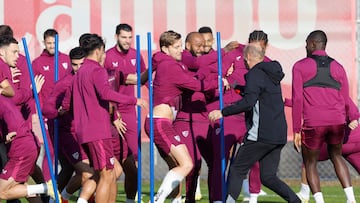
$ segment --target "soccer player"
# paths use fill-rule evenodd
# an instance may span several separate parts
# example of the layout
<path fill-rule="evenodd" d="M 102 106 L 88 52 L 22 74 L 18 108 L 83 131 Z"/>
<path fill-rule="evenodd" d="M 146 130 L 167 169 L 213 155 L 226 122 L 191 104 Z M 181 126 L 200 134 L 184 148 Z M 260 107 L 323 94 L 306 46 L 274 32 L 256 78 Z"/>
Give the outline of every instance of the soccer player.
<path fill-rule="evenodd" d="M 105 69 L 100 65 L 104 63 L 105 55 L 105 44 L 102 38 L 94 33 L 84 39 L 81 47 L 85 52 L 86 58 L 82 66 L 77 73 L 74 80 L 73 89 L 73 97 L 74 119 L 75 130 L 79 143 L 82 144 L 95 171 L 99 172 L 100 176 L 96 190 L 95 202 L 115 202 L 117 193 L 116 189 L 115 170 L 120 170 L 121 167 L 114 156 L 114 152 L 112 144 L 112 135 L 110 131 L 109 101 L 119 103 L 131 105 L 139 105 L 145 107 L 148 105 L 144 100 L 118 93 L 112 90 L 108 82 L 108 75 Z"/>
<path fill-rule="evenodd" d="M 54 87 L 55 83 L 55 55 L 55 36 L 59 33 L 53 29 L 47 29 L 43 34 L 43 41 L 45 48 L 39 56 L 33 60 L 32 65 L 34 71 L 34 75 L 43 75 L 45 81 L 42 88 L 41 92 L 39 93 L 39 97 L 41 105 L 45 102 L 47 98 L 50 94 Z M 71 65 L 69 57 L 66 54 L 59 52 L 58 57 L 58 79 L 63 78 L 67 73 L 71 71 Z M 54 155 L 53 147 L 52 143 L 54 131 L 54 120 L 50 119 L 44 118 L 45 123 L 46 121 L 47 131 L 46 136 L 48 136 L 49 148 L 51 156 L 52 158 Z M 42 168 L 45 180 L 47 181 L 51 179 L 51 177 L 46 158 L 44 158 L 42 164 Z M 41 160 L 42 156 L 45 156 L 40 153 L 39 159 Z"/>
<path fill-rule="evenodd" d="M 28 70 L 26 61 L 25 56 L 19 53 L 19 57 L 15 63 L 6 63 L 0 67 L 1 71 L 5 77 L 10 79 L 6 81 L 14 89 L 14 94 L 11 98 L 27 123 L 31 126 L 33 131 L 35 135 L 41 135 L 37 138 L 42 142 L 42 138 L 41 134 L 39 134 L 40 130 L 40 126 L 39 122 L 38 117 L 35 110 L 35 101 L 33 97 L 33 93 L 31 89 L 31 82 Z M 0 25 L 0 36 L 9 36 L 13 38 L 13 32 L 12 28 L 8 25 Z M 36 170 L 31 175 L 36 183 L 40 183 L 44 182 L 43 176 L 40 168 L 36 165 Z M 34 79 L 37 91 L 39 93 L 41 89 L 44 82 L 44 77 L 40 75 L 36 75 Z M 2 166 L 4 166 L 7 159 L 5 151 L 2 155 L 1 161 L 3 162 Z M 9 200 L 6 202 L 16 202 L 16 200 Z M 35 198 L 31 198 L 33 202 L 36 197 Z M 9 58 L 10 54 L 6 54 Z M 34 129 L 39 129 L 38 132 Z M 36 128 L 32 126 L 39 126 Z"/>
<path fill-rule="evenodd" d="M 306 171 L 306 176 L 312 193 L 316 202 L 320 203 L 324 202 L 323 195 L 320 188 L 320 182 L 317 167 L 317 163 L 321 147 L 325 142 L 328 146 L 328 152 L 335 169 L 337 176 L 341 183 L 347 198 L 347 202 L 355 202 L 355 199 L 348 168 L 345 163 L 342 156 L 342 144 L 345 133 L 346 113 L 346 109 L 349 108 L 349 86 L 345 70 L 337 61 L 328 56 L 325 50 L 327 42 L 327 37 L 324 31 L 316 30 L 307 35 L 306 44 L 307 57 L 296 62 L 293 67 L 292 74 L 292 98 L 293 106 L 292 111 L 294 139 L 294 145 L 299 151 L 301 146 L 302 156 Z M 357 121 L 358 117 L 350 116 L 349 121 Z"/>
<path fill-rule="evenodd" d="M 283 182 L 276 175 L 280 159 L 281 150 L 287 141 L 287 127 L 285 118 L 284 105 L 282 99 L 280 82 L 284 76 L 281 66 L 278 62 L 264 62 L 265 50 L 257 43 L 251 43 L 244 48 L 244 58 L 250 71 L 246 74 L 246 83 L 243 98 L 235 103 L 226 107 L 222 110 L 214 110 L 209 113 L 209 118 L 212 122 L 223 117 L 240 113 L 241 112 L 246 112 L 246 122 L 249 128 L 241 145 L 233 161 L 230 166 L 228 178 L 228 194 L 226 200 L 227 203 L 235 202 L 240 192 L 242 183 L 250 168 L 258 161 L 260 162 L 260 170 L 261 182 L 289 202 L 293 202 L 300 203 L 301 201 L 291 189 Z"/>
<path fill-rule="evenodd" d="M 58 118 L 59 122 L 59 157 L 62 169 L 59 174 L 58 181 L 58 186 L 62 193 L 62 202 L 66 203 L 72 194 L 76 191 L 83 185 L 79 198 L 85 200 L 89 200 L 95 190 L 96 186 L 95 180 L 90 180 L 88 179 L 94 175 L 94 171 L 91 167 L 87 156 L 81 145 L 77 141 L 73 124 L 73 114 L 72 109 L 66 111 L 67 107 L 62 107 L 70 105 L 62 104 L 72 99 L 69 98 L 63 99 L 72 95 L 68 93 L 71 92 L 74 76 L 84 62 L 85 58 L 85 52 L 79 47 L 74 47 L 69 53 L 72 66 L 72 71 L 66 75 L 56 83 L 46 102 L 43 106 L 43 115 L 50 119 Z M 75 176 L 71 177 L 75 169 Z"/>
<path fill-rule="evenodd" d="M 207 54 L 216 50 L 213 49 L 214 39 L 211 27 L 204 26 L 200 28 L 199 27 L 198 32 L 201 33 L 205 41 L 204 47 L 204 51 L 206 55 Z"/>
<path fill-rule="evenodd" d="M 206 115 L 204 115 L 200 112 L 206 112 L 206 107 L 205 105 L 206 101 L 204 93 L 191 91 L 184 91 L 182 94 L 182 107 L 179 111 L 173 124 L 176 131 L 181 132 L 182 140 L 186 146 L 193 163 L 194 167 L 186 177 L 186 202 L 195 202 L 195 196 L 201 165 L 201 156 L 197 146 L 196 145 L 196 136 L 206 136 L 209 123 Z M 193 77 L 196 75 L 196 72 L 200 67 L 199 63 L 195 64 L 193 62 L 203 55 L 204 40 L 201 34 L 197 32 L 190 32 L 185 39 L 185 49 L 182 53 L 181 62 L 185 64 L 188 69 L 188 74 Z M 216 56 L 213 62 L 216 62 Z M 208 68 L 206 67 L 201 67 L 202 68 Z"/>
<path fill-rule="evenodd" d="M 154 116 L 154 141 L 160 154 L 168 165 L 170 170 L 166 175 L 155 197 L 155 202 L 164 202 L 166 198 L 172 190 L 176 188 L 183 179 L 192 170 L 193 166 L 188 150 L 182 140 L 182 136 L 173 128 L 173 123 L 177 113 L 180 109 L 180 96 L 185 90 L 200 91 L 204 91 L 216 88 L 217 84 L 216 80 L 210 81 L 204 81 L 196 79 L 189 74 L 186 66 L 180 62 L 182 57 L 182 48 L 181 35 L 173 31 L 167 31 L 161 34 L 159 42 L 161 51 L 154 54 L 153 59 L 153 67 L 156 72 L 154 80 L 154 104 L 153 108 Z M 149 117 L 145 121 L 145 131 L 149 136 Z"/>
<path fill-rule="evenodd" d="M 36 195 L 41 194 L 47 194 L 54 198 L 53 188 L 51 182 L 34 185 L 27 185 L 23 184 L 35 168 L 35 164 L 39 151 L 39 145 L 38 141 L 14 104 L 10 99 L 0 96 L 0 119 L 4 125 L 2 125 L 2 135 L 8 146 L 8 150 L 7 154 L 9 159 L 2 171 L 0 175 L 0 199 L 14 199 Z"/>
<path fill-rule="evenodd" d="M 183 91 L 182 96 L 182 107 L 178 113 L 174 122 L 174 127 L 183 137 L 183 141 L 187 148 L 192 159 L 194 166 L 193 170 L 188 175 L 186 178 L 186 202 L 194 202 L 196 199 L 196 191 L 198 187 L 197 185 L 199 181 L 198 177 L 200 172 L 201 162 L 201 156 L 197 144 L 197 140 L 202 139 L 206 139 L 209 123 L 207 117 L 206 100 L 208 92 L 212 93 L 217 90 L 213 89 L 206 92 Z M 189 71 L 187 72 L 190 76 L 208 80 L 217 80 L 217 68 L 215 68 L 217 60 L 217 53 L 215 52 L 203 56 L 205 43 L 201 34 L 197 32 L 190 32 L 185 39 L 185 49 L 182 53 L 181 61 Z M 201 152 L 206 157 L 207 152 L 205 150 Z"/>
<path fill-rule="evenodd" d="M 130 25 L 124 23 L 116 26 L 115 35 L 116 45 L 108 50 L 106 52 L 106 56 L 104 66 L 107 70 L 110 76 L 120 77 L 121 75 L 127 78 L 125 79 L 115 78 L 120 81 L 114 88 L 120 93 L 130 96 L 135 96 L 134 85 L 137 81 L 136 74 L 137 69 L 136 58 L 136 50 L 131 47 L 133 36 L 133 31 Z M 126 132 L 124 132 L 121 139 L 123 138 L 121 147 L 122 151 L 121 156 L 119 160 L 122 165 L 125 175 L 125 181 L 126 203 L 134 203 L 137 189 L 137 171 L 138 147 L 137 124 L 136 111 L 133 105 L 118 104 L 115 109 L 121 114 L 122 121 L 126 123 Z M 141 72 L 144 72 L 147 68 L 141 55 L 140 62 Z M 117 119 L 117 113 L 115 113 L 115 119 Z M 131 75 L 132 80 L 127 76 Z"/>

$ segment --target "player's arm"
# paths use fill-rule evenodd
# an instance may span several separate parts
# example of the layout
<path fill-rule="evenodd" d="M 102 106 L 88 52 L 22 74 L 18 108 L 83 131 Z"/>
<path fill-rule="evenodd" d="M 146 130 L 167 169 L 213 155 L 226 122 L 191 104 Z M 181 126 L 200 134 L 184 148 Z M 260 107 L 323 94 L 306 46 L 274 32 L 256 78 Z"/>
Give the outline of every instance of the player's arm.
<path fill-rule="evenodd" d="M 0 84 L 0 94 L 7 97 L 13 97 L 15 94 L 14 90 L 11 85 L 9 81 L 7 80 L 9 79 L 7 79 L 3 80 Z"/>

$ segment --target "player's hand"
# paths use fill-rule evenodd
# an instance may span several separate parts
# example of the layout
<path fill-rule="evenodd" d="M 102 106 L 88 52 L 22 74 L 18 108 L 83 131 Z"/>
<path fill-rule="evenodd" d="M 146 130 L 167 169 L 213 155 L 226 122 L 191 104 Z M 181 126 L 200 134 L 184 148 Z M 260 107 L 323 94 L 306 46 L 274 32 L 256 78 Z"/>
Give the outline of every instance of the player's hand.
<path fill-rule="evenodd" d="M 113 124 L 122 138 L 125 138 L 122 136 L 124 136 L 127 130 L 126 125 L 126 123 L 120 118 L 119 118 L 115 120 L 114 119 Z"/>
<path fill-rule="evenodd" d="M 40 74 L 41 75 L 37 75 L 34 77 L 34 81 L 36 86 L 37 93 L 38 93 L 40 92 L 45 81 L 45 80 L 44 76 Z M 32 90 L 32 85 L 30 86 L 31 88 Z"/>
<path fill-rule="evenodd" d="M 232 41 L 228 43 L 224 48 L 224 50 L 226 53 L 235 49 L 239 47 L 239 42 L 235 41 Z"/>
<path fill-rule="evenodd" d="M 10 132 L 6 135 L 6 139 L 5 144 L 9 143 L 15 138 L 16 134 L 16 132 Z"/>
<path fill-rule="evenodd" d="M 232 63 L 230 67 L 228 69 L 226 73 L 226 77 L 230 76 L 233 72 L 234 70 L 234 63 Z"/>
<path fill-rule="evenodd" d="M 137 99 L 137 101 L 136 105 L 137 105 L 144 109 L 148 109 L 149 107 L 149 105 L 147 101 L 143 99 Z"/>
<path fill-rule="evenodd" d="M 214 110 L 210 112 L 208 116 L 208 117 L 211 122 L 213 122 L 223 117 L 222 112 L 221 114 L 221 110 Z"/>
<path fill-rule="evenodd" d="M 16 67 L 12 68 L 10 68 L 12 77 L 12 82 L 14 83 L 18 83 L 20 82 L 19 77 L 20 76 L 22 75 L 21 71 Z"/>
<path fill-rule="evenodd" d="M 358 127 L 359 123 L 358 120 L 355 120 L 351 121 L 348 125 L 348 127 L 352 130 L 353 130 Z"/>
<path fill-rule="evenodd" d="M 294 133 L 294 139 L 293 137 L 294 144 L 294 148 L 299 154 L 301 150 L 301 134 L 299 133 Z"/>
<path fill-rule="evenodd" d="M 222 78 L 223 83 L 225 90 L 229 90 L 231 88 L 229 83 L 227 79 L 226 78 Z"/>

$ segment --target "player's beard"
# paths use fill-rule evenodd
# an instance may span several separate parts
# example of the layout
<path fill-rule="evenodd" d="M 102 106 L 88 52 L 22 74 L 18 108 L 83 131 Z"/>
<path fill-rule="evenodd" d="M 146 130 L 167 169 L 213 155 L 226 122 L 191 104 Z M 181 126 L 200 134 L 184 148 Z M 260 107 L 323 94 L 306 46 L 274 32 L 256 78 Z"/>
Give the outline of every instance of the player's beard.
<path fill-rule="evenodd" d="M 197 57 L 199 56 L 192 50 L 190 50 L 190 54 L 191 52 L 192 56 Z M 204 53 L 200 54 L 201 55 Z"/>
<path fill-rule="evenodd" d="M 125 53 L 126 55 L 128 53 L 129 49 L 125 49 L 119 42 L 117 42 L 117 46 L 120 48 L 121 52 Z"/>

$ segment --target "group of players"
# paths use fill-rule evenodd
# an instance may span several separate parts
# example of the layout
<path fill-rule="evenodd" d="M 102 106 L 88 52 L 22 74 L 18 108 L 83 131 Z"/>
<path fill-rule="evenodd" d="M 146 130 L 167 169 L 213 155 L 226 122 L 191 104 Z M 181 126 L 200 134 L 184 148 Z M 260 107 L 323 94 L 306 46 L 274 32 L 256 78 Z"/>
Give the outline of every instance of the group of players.
<path fill-rule="evenodd" d="M 54 80 L 54 62 L 56 29 L 49 29 L 44 32 L 44 51 L 32 61 L 36 89 L 39 96 L 49 142 L 53 140 L 55 118 L 59 123 L 59 159 L 62 169 L 58 175 L 58 189 L 61 193 L 61 201 L 66 202 L 74 192 L 81 188 L 77 202 L 115 202 L 117 190 L 116 180 L 124 170 L 125 182 L 126 202 L 134 202 L 137 191 L 137 125 L 136 104 L 148 110 L 148 103 L 142 99 L 135 99 L 134 88 L 139 79 L 142 84 L 146 84 L 148 74 L 143 58 L 140 59 L 141 78 L 137 78 L 136 69 L 136 50 L 131 47 L 133 34 L 131 25 L 125 24 L 118 24 L 115 31 L 116 45 L 106 51 L 102 37 L 96 34 L 85 33 L 79 39 L 79 45 L 71 50 L 68 55 L 59 52 L 58 59 L 59 82 Z M 185 49 L 183 49 L 181 34 L 171 31 L 167 31 L 161 34 L 159 41 L 160 50 L 153 55 L 153 63 L 154 77 L 153 81 L 154 93 L 154 140 L 158 151 L 169 167 L 169 171 L 165 176 L 155 197 L 155 202 L 164 202 L 166 198 L 171 197 L 173 203 L 182 201 L 179 185 L 186 178 L 186 195 L 185 202 L 194 202 L 202 157 L 208 166 L 208 189 L 210 202 L 223 202 L 221 185 L 222 181 L 220 142 L 220 123 L 213 118 L 209 118 L 208 113 L 219 108 L 219 94 L 223 94 L 224 106 L 229 106 L 240 100 L 248 93 L 245 76 L 249 72 L 250 50 L 261 50 L 264 55 L 268 42 L 267 33 L 255 29 L 249 36 L 249 45 L 231 42 L 221 49 L 222 65 L 223 92 L 218 91 L 217 53 L 212 47 L 214 43 L 213 33 L 209 27 L 202 27 L 196 32 L 189 33 L 185 40 Z M 54 198 L 51 176 L 44 153 L 42 136 L 25 57 L 19 53 L 19 46 L 9 25 L 0 25 L 0 115 L 3 139 L 1 151 L 2 171 L 0 178 L 0 198 L 9 200 L 27 197 L 30 203 L 47 201 L 41 194 L 49 195 Z M 342 149 L 346 159 L 359 171 L 360 167 L 357 163 L 358 155 L 356 122 L 351 122 L 352 129 L 349 139 L 345 139 L 343 149 L 341 136 L 328 142 L 330 157 L 341 180 L 349 202 L 355 202 L 348 172 L 339 157 Z M 225 160 L 229 160 L 237 144 L 247 140 L 249 127 L 244 112 L 224 117 Z M 310 190 L 315 194 L 322 193 L 313 181 L 318 173 L 314 171 L 322 143 L 329 138 L 317 141 L 317 145 L 307 150 L 309 141 L 303 140 L 302 150 L 307 175 L 311 188 L 304 183 L 300 192 L 293 202 L 308 201 Z M 252 167 L 249 174 L 250 202 L 256 202 L 261 189 L 261 182 L 270 182 L 260 178 L 260 171 L 264 171 L 267 167 L 256 162 Z M 350 121 L 357 120 L 359 116 L 356 105 L 347 103 L 346 115 Z M 37 184 L 33 185 L 24 184 L 30 175 Z M 149 135 L 149 118 L 145 119 L 145 131 Z M 293 109 L 298 112 L 298 99 L 295 95 Z M 269 58 L 263 56 L 260 61 L 271 62 Z M 341 134 L 345 127 L 339 127 L 336 134 Z M 296 146 L 300 147 L 299 138 L 295 137 Z M 330 87 L 335 87 L 336 91 L 337 84 L 330 82 Z M 348 81 L 341 81 L 341 87 Z M 246 49 L 249 56 L 243 55 Z M 55 154 L 51 146 L 51 155 Z M 344 93 L 348 88 L 342 88 Z"/>

